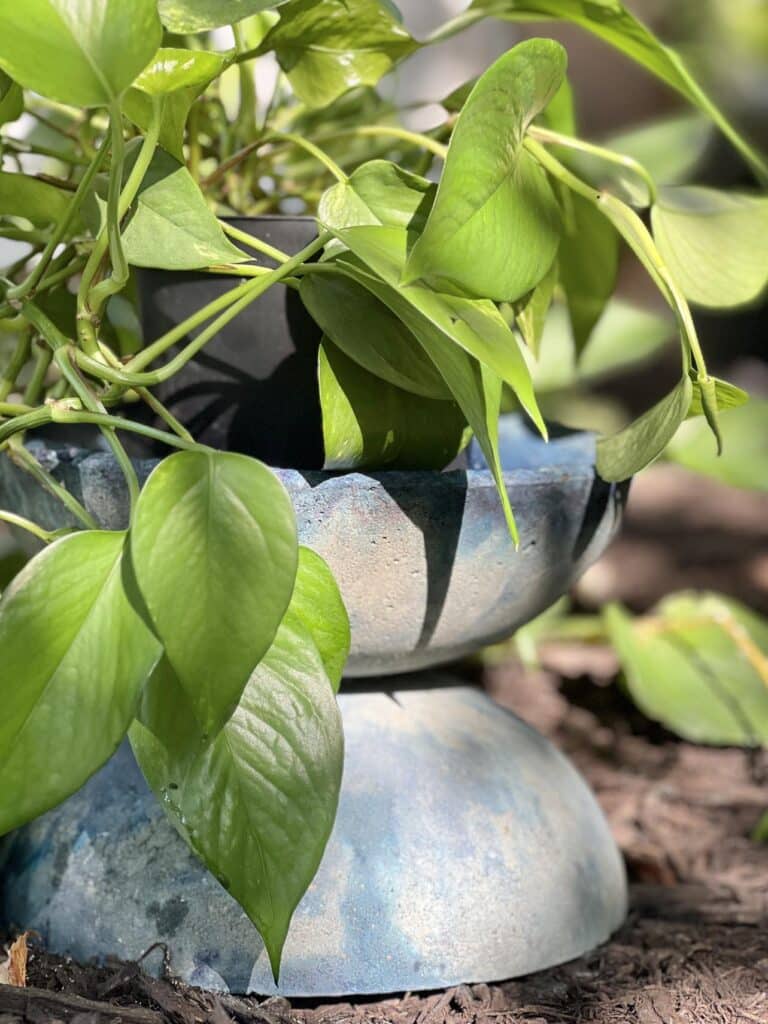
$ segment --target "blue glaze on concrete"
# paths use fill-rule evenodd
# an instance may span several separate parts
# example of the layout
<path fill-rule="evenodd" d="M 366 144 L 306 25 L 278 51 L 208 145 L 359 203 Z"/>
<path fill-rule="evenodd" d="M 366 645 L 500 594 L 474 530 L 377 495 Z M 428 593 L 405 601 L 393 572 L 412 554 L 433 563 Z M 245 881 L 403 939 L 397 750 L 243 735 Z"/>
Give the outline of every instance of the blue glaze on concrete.
<path fill-rule="evenodd" d="M 352 649 L 348 667 L 350 677 L 400 673 L 451 661 L 506 636 L 554 602 L 602 552 L 618 526 L 625 490 L 602 482 L 594 471 L 594 436 L 574 433 L 546 444 L 528 431 L 517 417 L 502 417 L 500 432 L 505 481 L 519 526 L 521 547 L 514 551 L 491 475 L 474 443 L 467 454 L 468 469 L 449 472 L 307 473 L 277 469 L 294 502 L 301 540 L 328 560 L 340 586 L 352 623 Z M 127 521 L 127 495 L 121 473 L 110 454 L 67 448 L 52 449 L 33 441 L 34 453 L 81 499 L 104 527 L 123 528 Z M 53 529 L 70 523 L 65 509 L 6 458 L 0 457 L 0 504 Z M 155 463 L 136 465 L 143 480 Z"/>
<path fill-rule="evenodd" d="M 395 693 L 350 691 L 340 695 L 346 738 L 345 773 L 337 821 L 320 870 L 296 912 L 285 950 L 280 988 L 274 986 L 261 940 L 236 903 L 191 855 L 144 784 L 127 746 L 72 799 L 9 839 L 0 888 L 0 917 L 38 931 L 50 948 L 83 959 L 111 954 L 134 959 L 156 940 L 168 943 L 174 971 L 192 983 L 214 988 L 312 997 L 434 988 L 461 982 L 488 981 L 524 974 L 575 957 L 608 938 L 626 914 L 626 887 L 620 858 L 594 797 L 568 762 L 544 738 L 476 690 L 424 675 L 400 681 Z"/>

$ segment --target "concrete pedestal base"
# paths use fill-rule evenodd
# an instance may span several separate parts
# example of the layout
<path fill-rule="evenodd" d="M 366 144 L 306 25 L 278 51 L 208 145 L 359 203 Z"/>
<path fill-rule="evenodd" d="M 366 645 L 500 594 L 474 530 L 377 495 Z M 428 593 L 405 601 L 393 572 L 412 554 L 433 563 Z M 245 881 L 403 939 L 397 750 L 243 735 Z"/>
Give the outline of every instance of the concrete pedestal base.
<path fill-rule="evenodd" d="M 422 675 L 388 680 L 392 693 L 352 686 L 340 696 L 346 739 L 345 775 L 336 825 L 317 877 L 296 912 L 285 950 L 279 989 L 273 985 L 262 941 L 239 907 L 185 847 L 146 786 L 127 746 L 71 800 L 6 840 L 0 886 L 0 917 L 40 933 L 49 949 L 81 959 L 109 955 L 134 959 L 156 940 L 167 944 L 174 973 L 201 987 L 316 997 L 438 988 L 462 982 L 491 981 L 524 974 L 576 957 L 607 939 L 626 914 L 626 887 L 622 861 L 593 795 L 566 759 L 543 737 L 475 689 Z"/>

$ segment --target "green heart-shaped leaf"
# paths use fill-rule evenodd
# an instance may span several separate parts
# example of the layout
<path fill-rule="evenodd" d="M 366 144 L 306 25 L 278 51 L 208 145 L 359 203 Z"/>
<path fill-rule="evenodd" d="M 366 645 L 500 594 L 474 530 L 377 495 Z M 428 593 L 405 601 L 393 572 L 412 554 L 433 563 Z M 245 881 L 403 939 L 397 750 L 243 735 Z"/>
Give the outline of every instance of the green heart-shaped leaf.
<path fill-rule="evenodd" d="M 163 461 L 152 473 L 138 500 L 131 535 L 131 555 L 136 577 L 151 620 L 203 732 L 213 736 L 229 718 L 250 675 L 271 644 L 293 590 L 298 555 L 295 519 L 290 499 L 275 475 L 258 461 L 238 454 L 181 452 Z"/>
<path fill-rule="evenodd" d="M 643 712 L 691 742 L 751 746 L 768 746 L 768 623 L 737 602 L 716 594 L 680 594 L 668 596 L 650 615 L 634 621 L 619 606 L 609 606 L 603 614 L 609 635 L 621 662 L 630 693 Z"/>
<path fill-rule="evenodd" d="M 452 461 L 465 444 L 466 421 L 455 402 L 428 399 L 397 387 L 372 374 L 325 338 L 320 352 L 319 373 L 326 469 L 378 468 L 421 469 L 442 469 Z M 414 339 L 417 351 L 421 351 Z"/>
<path fill-rule="evenodd" d="M 664 44 L 618 0 L 473 0 L 469 9 L 481 15 L 513 21 L 526 21 L 538 19 L 560 19 L 569 21 L 592 33 L 642 65 L 704 112 L 720 129 L 762 178 L 768 179 L 768 166 L 763 158 L 744 140 L 696 82 L 681 58 L 674 50 Z"/>
<path fill-rule="evenodd" d="M 379 0 L 289 0 L 280 8 L 280 21 L 271 30 L 261 45 L 261 52 L 273 51 L 299 99 L 309 107 L 323 107 L 348 90 L 359 85 L 374 85 L 400 60 L 418 48 L 418 44 L 403 27 L 392 6 Z"/>
<path fill-rule="evenodd" d="M 218 53 L 175 48 L 161 48 L 125 95 L 122 106 L 126 116 L 145 132 L 154 116 L 153 97 L 163 97 L 159 143 L 162 147 L 183 163 L 184 159 L 183 144 L 185 126 L 193 102 L 227 65 L 226 59 Z"/>
<path fill-rule="evenodd" d="M 300 290 L 302 300 L 312 316 L 334 344 L 369 373 L 393 386 L 427 398 L 448 399 L 450 393 L 434 365 L 413 336 L 391 310 L 363 287 L 342 274 L 335 275 L 323 274 L 306 275 L 302 280 Z"/>
<path fill-rule="evenodd" d="M 0 8 L 0 66 L 21 85 L 51 99 L 75 106 L 88 107 L 109 105 L 121 95 L 151 59 L 161 42 L 161 27 L 156 8 L 156 0 L 98 0 L 24 0 L 23 3 L 4 3 Z"/>
<path fill-rule="evenodd" d="M 180 270 L 206 268 L 215 264 L 247 261 L 249 257 L 231 243 L 224 234 L 216 217 L 207 205 L 199 188 L 185 166 L 168 153 L 157 150 L 138 194 L 134 213 L 123 233 L 123 245 L 128 262 L 135 266 Z"/>
<path fill-rule="evenodd" d="M 526 128 L 554 96 L 563 81 L 566 65 L 565 50 L 553 40 L 534 39 L 520 44 L 496 61 L 478 80 L 464 106 L 453 133 L 435 201 L 423 232 L 408 256 L 404 279 L 408 284 L 420 278 L 439 290 L 497 301 L 515 301 L 535 287 L 550 269 L 557 251 L 560 231 L 560 211 L 544 171 L 522 147 Z"/>
<path fill-rule="evenodd" d="M 691 186 L 663 188 L 652 211 L 652 227 L 657 246 L 674 277 L 690 301 L 705 307 L 730 308 L 756 300 L 768 285 L 768 197 L 724 192 L 708 188 Z"/>
<path fill-rule="evenodd" d="M 343 766 L 343 743 L 341 719 L 323 661 L 313 640 L 319 635 L 304 625 L 299 605 L 311 604 L 313 617 L 319 618 L 324 587 L 317 591 L 316 562 L 303 560 L 291 608 L 271 647 L 250 678 L 235 713 L 216 738 L 206 746 L 196 731 L 185 693 L 166 664 L 148 686 L 140 720 L 131 727 L 130 738 L 140 766 L 171 820 L 219 881 L 236 898 L 261 933 L 277 978 L 282 948 L 294 910 L 316 872 L 334 822 Z M 332 632 L 323 636 L 323 645 L 337 642 Z M 344 630 L 340 617 L 336 628 Z"/>
<path fill-rule="evenodd" d="M 662 453 L 688 414 L 693 392 L 692 382 L 686 373 L 672 392 L 623 430 L 614 435 L 599 439 L 597 443 L 597 471 L 605 481 L 622 481 L 628 479 L 649 464 Z"/>
<path fill-rule="evenodd" d="M 161 647 L 126 597 L 123 579 L 124 534 L 89 530 L 60 539 L 29 562 L 4 593 L 0 606 L 0 640 L 3 686 L 0 722 L 0 835 L 57 805 L 81 786 L 115 752 L 135 713 L 140 693 L 161 654 Z"/>
<path fill-rule="evenodd" d="M 157 0 L 159 14 L 163 24 L 168 31 L 181 35 L 192 34 L 235 23 L 260 12 L 278 7 L 285 0 Z"/>

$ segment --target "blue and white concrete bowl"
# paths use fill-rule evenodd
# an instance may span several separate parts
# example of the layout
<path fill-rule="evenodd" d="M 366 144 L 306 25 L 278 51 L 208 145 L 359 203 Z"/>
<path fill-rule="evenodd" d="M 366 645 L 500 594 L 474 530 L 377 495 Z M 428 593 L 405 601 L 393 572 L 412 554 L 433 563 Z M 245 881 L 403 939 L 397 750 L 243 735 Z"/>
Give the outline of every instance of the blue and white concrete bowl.
<path fill-rule="evenodd" d="M 506 487 L 518 522 L 521 546 L 514 551 L 491 475 L 474 444 L 468 452 L 470 469 L 445 472 L 326 473 L 277 470 L 295 505 L 301 541 L 325 557 L 338 581 L 353 625 L 349 676 L 371 676 L 407 672 L 452 661 L 506 636 L 553 603 L 602 552 L 618 526 L 626 488 L 608 485 L 595 476 L 593 435 L 571 434 L 546 444 L 530 433 L 516 416 L 501 419 L 501 445 Z M 123 528 L 127 521 L 128 500 L 122 476 L 111 454 L 33 444 L 36 456 L 80 498 L 105 528 Z M 71 522 L 61 504 L 5 458 L 0 458 L 0 499 L 4 508 L 26 515 L 52 530 Z M 147 476 L 154 462 L 138 464 L 140 475 Z"/>

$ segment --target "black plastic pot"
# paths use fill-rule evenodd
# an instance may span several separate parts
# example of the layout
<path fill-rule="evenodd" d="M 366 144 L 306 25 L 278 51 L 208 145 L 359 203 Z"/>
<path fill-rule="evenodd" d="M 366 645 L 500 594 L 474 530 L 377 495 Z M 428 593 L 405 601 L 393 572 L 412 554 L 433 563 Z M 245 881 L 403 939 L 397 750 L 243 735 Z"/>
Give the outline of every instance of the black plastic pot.
<path fill-rule="evenodd" d="M 253 455 L 276 467 L 305 469 L 321 468 L 324 459 L 317 374 L 317 356 L 321 333 L 294 290 L 277 283 L 235 318 L 169 381 L 153 389 L 158 398 L 186 425 L 197 440 L 216 448 Z M 149 343 L 237 284 L 243 279 L 202 273 L 141 270 L 139 277 L 141 312 L 145 339 Z M 310 217 L 269 216 L 253 218 L 230 218 L 232 225 L 292 255 L 316 238 L 316 222 Z M 253 264 L 264 266 L 276 265 L 263 255 L 254 255 Z M 134 414 L 158 427 L 163 425 L 148 418 L 152 414 L 137 409 Z"/>

